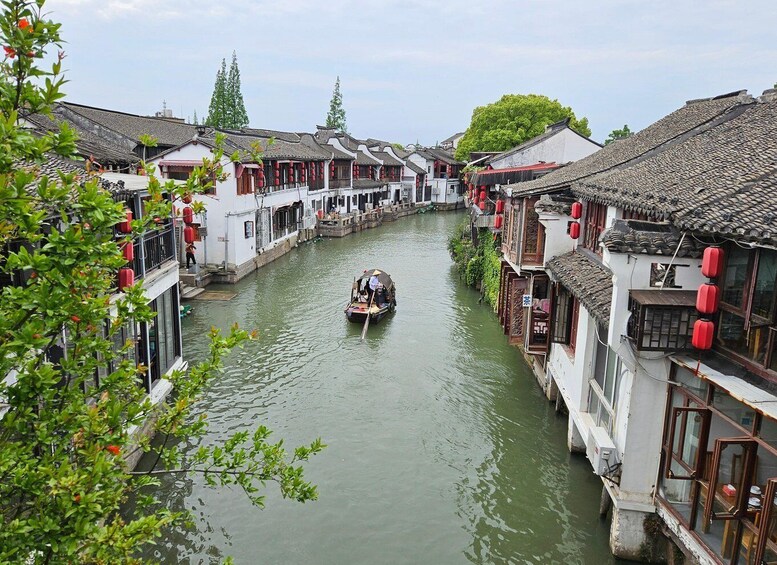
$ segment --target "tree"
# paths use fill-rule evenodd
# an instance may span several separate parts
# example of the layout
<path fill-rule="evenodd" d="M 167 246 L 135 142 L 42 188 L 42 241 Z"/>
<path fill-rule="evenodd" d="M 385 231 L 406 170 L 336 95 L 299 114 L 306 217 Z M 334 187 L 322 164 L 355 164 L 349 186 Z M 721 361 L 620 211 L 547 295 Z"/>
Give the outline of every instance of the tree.
<path fill-rule="evenodd" d="M 227 105 L 226 106 L 226 123 L 225 127 L 232 129 L 239 129 L 248 126 L 249 122 L 241 89 L 240 73 L 237 62 L 236 54 L 233 50 L 232 60 L 227 79 L 226 88 Z"/>
<path fill-rule="evenodd" d="M 334 88 L 332 98 L 331 98 L 329 111 L 327 115 L 325 124 L 327 128 L 330 128 L 342 133 L 347 133 L 346 114 L 342 102 L 342 96 L 340 90 L 340 80 L 338 75 Z"/>
<path fill-rule="evenodd" d="M 223 136 L 218 136 L 212 160 L 206 158 L 183 185 L 157 179 L 153 165 L 143 165 L 149 182 L 144 218 L 131 221 L 132 233 L 117 239 L 115 225 L 126 218 L 124 206 L 101 183 L 66 160 L 75 154 L 76 134 L 65 124 L 55 131 L 37 136 L 23 126 L 25 115 L 50 114 L 52 104 L 63 97 L 62 52 L 48 69 L 39 64 L 49 48 L 60 45 L 59 24 L 45 18 L 44 0 L 5 0 L 0 18 L 0 41 L 6 56 L 0 63 L 0 232 L 0 364 L 0 397 L 6 405 L 0 416 L 0 563 L 133 563 L 138 550 L 159 536 L 163 528 L 186 526 L 186 514 L 166 509 L 149 488 L 161 473 L 202 474 L 210 484 L 239 485 L 255 504 L 262 505 L 261 490 L 267 481 L 277 482 L 283 496 L 302 502 L 316 498 L 316 487 L 305 481 L 300 464 L 323 447 L 319 440 L 288 455 L 280 442 L 272 443 L 267 427 L 235 433 L 222 444 L 204 446 L 185 456 L 174 446 L 201 437 L 207 429 L 206 415 L 195 413 L 195 402 L 221 368 L 224 355 L 233 347 L 255 336 L 235 326 L 226 335 L 213 328 L 208 358 L 188 371 L 170 374 L 176 394 L 166 402 L 153 406 L 137 382 L 147 369 L 127 356 L 134 343 L 118 339 L 125 324 L 148 323 L 155 315 L 144 296 L 141 282 L 117 292 L 116 270 L 126 263 L 120 250 L 138 234 L 155 228 L 156 220 L 172 216 L 172 199 L 203 191 L 226 175 L 221 167 Z M 124 458 L 132 448 L 152 456 L 150 469 L 144 472 L 127 470 Z M 158 442 L 131 437 L 130 430 L 147 422 L 157 431 Z M 59 163 L 53 174 L 47 165 Z"/>
<path fill-rule="evenodd" d="M 571 108 L 562 106 L 557 100 L 552 100 L 543 95 L 529 94 L 527 95 L 504 95 L 499 101 L 474 109 L 471 124 L 458 144 L 455 155 L 458 160 L 468 161 L 470 153 L 474 151 L 506 151 L 544 132 L 545 126 L 570 117 L 570 127 L 586 137 L 591 135 L 587 118 L 577 119 Z"/>
<path fill-rule="evenodd" d="M 195 125 L 199 125 L 197 112 L 195 109 L 193 113 L 193 118 L 192 123 Z"/>
<path fill-rule="evenodd" d="M 228 102 L 226 64 L 225 59 L 222 59 L 222 63 L 220 68 L 217 73 L 213 91 L 209 107 L 209 112 L 204 124 L 214 127 L 225 127 L 228 119 L 228 112 L 227 108 Z"/>
<path fill-rule="evenodd" d="M 604 142 L 605 146 L 617 140 L 626 138 L 631 136 L 634 133 L 629 129 L 628 125 L 624 125 L 622 129 L 616 129 L 611 132 L 608 137 Z"/>

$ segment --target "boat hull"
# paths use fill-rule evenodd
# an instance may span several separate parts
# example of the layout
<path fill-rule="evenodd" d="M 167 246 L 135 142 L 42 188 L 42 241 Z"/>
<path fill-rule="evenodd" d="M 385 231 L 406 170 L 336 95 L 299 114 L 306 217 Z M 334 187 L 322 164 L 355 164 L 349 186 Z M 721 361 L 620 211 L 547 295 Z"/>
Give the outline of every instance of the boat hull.
<path fill-rule="evenodd" d="M 369 314 L 371 323 L 377 323 L 389 314 L 394 311 L 394 305 L 385 305 L 380 307 L 374 306 L 372 307 L 370 312 L 368 313 L 366 306 L 355 304 L 351 304 L 345 311 L 346 317 L 349 322 L 363 324 L 366 320 L 366 319 Z"/>

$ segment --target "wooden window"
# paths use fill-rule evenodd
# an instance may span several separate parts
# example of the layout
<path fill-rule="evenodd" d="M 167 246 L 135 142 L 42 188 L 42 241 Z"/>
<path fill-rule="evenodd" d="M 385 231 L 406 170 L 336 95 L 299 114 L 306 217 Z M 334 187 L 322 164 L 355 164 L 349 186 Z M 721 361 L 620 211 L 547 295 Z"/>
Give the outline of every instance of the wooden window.
<path fill-rule="evenodd" d="M 242 195 L 253 194 L 253 189 L 252 178 L 253 176 L 248 169 L 244 169 L 242 175 L 236 179 L 237 185 L 237 194 Z"/>
<path fill-rule="evenodd" d="M 627 323 L 627 334 L 638 350 L 649 351 L 675 351 L 690 350 L 693 327 L 698 315 L 695 305 L 696 291 L 676 291 L 632 290 L 629 296 L 629 309 L 631 314 Z"/>
<path fill-rule="evenodd" d="M 522 244 L 522 263 L 542 264 L 544 256 L 544 227 L 539 221 L 539 217 L 534 208 L 537 198 L 525 200 L 525 207 Z"/>
<path fill-rule="evenodd" d="M 588 202 L 587 205 L 583 246 L 601 255 L 598 243 L 599 237 L 604 230 L 606 224 L 607 206 L 591 202 Z"/>
<path fill-rule="evenodd" d="M 573 303 L 571 324 L 569 344 L 569 348 L 572 353 L 575 353 L 578 327 L 579 313 L 579 301 L 573 297 Z"/>
<path fill-rule="evenodd" d="M 718 324 L 718 343 L 726 350 L 752 370 L 775 381 L 777 368 L 777 318 L 775 311 L 777 304 L 777 251 L 765 249 L 745 249 L 732 244 L 726 251 L 726 266 L 722 279 L 722 294 Z"/>
<path fill-rule="evenodd" d="M 166 174 L 168 179 L 181 180 L 186 181 L 194 170 L 194 166 L 182 166 L 178 165 L 174 166 L 170 165 L 172 166 L 167 166 Z"/>
<path fill-rule="evenodd" d="M 572 323 L 574 303 L 574 297 L 566 288 L 561 285 L 556 285 L 556 290 L 555 303 L 553 307 L 553 313 L 552 334 L 551 338 L 553 343 L 559 343 L 569 345 L 572 332 Z"/>

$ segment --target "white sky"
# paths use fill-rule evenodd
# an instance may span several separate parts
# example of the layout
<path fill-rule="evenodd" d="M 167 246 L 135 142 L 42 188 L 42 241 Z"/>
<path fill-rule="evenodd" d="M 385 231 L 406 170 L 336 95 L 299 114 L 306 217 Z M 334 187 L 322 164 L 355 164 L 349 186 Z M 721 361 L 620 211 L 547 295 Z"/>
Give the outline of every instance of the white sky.
<path fill-rule="evenodd" d="M 432 144 L 468 127 L 473 109 L 509 93 L 541 93 L 572 107 L 578 117 L 588 116 L 595 140 L 602 141 L 610 131 L 626 123 L 636 131 L 693 99 L 743 89 L 757 95 L 777 81 L 777 0 L 686 0 L 312 0 L 233 0 L 221 2 L 198 0 L 48 0 L 46 7 L 52 18 L 63 23 L 69 101 L 141 114 L 154 114 L 165 101 L 178 117 L 205 116 L 220 60 L 237 51 L 244 97 L 252 127 L 308 132 L 324 121 L 335 80 L 339 74 L 349 130 L 356 137 Z"/>

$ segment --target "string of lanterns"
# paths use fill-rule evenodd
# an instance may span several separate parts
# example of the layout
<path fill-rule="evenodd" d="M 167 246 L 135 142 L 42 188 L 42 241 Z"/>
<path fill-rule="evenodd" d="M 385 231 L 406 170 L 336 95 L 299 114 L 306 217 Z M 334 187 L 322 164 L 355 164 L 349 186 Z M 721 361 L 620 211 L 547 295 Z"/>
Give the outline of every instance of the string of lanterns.
<path fill-rule="evenodd" d="M 724 251 L 719 247 L 709 247 L 704 250 L 701 271 L 703 276 L 708 277 L 709 281 L 700 286 L 697 293 L 696 307 L 701 316 L 694 324 L 692 339 L 693 347 L 700 350 L 708 350 L 712 347 L 715 329 L 715 325 L 711 318 L 718 310 L 720 298 L 720 290 L 716 280 L 722 275 L 724 258 Z"/>

